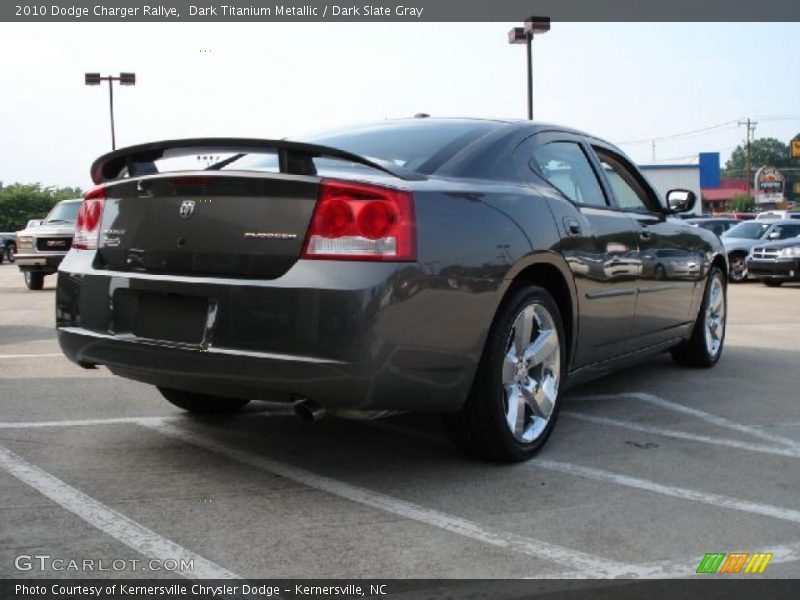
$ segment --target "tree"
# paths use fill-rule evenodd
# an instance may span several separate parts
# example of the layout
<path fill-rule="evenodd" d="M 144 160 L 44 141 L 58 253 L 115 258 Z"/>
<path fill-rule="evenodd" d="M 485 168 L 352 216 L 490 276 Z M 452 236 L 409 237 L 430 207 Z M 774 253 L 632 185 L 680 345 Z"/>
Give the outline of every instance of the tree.
<path fill-rule="evenodd" d="M 11 185 L 0 188 L 0 231 L 16 231 L 24 228 L 28 220 L 44 218 L 54 205 L 62 200 L 82 197 L 81 188 L 59 187 L 43 187 L 40 183 L 30 184 L 22 184 L 16 183 Z"/>
<path fill-rule="evenodd" d="M 768 165 L 783 169 L 800 167 L 800 159 L 791 158 L 788 145 L 775 138 L 761 138 L 751 141 L 751 178 L 760 167 Z M 721 174 L 723 178 L 746 178 L 746 144 L 741 144 L 734 149 Z M 785 194 L 788 198 L 798 200 L 794 197 L 793 186 L 796 181 L 800 181 L 800 171 L 783 171 L 785 179 Z M 800 139 L 799 133 L 794 139 Z"/>
<path fill-rule="evenodd" d="M 754 199 L 746 194 L 740 194 L 731 199 L 729 206 L 729 210 L 736 212 L 752 212 L 755 208 L 755 203 Z"/>
<path fill-rule="evenodd" d="M 775 138 L 759 138 L 751 142 L 751 163 L 753 173 L 762 166 L 771 165 L 779 168 L 789 166 L 790 158 L 788 145 Z M 741 144 L 734 149 L 729 160 L 725 164 L 725 170 L 730 177 L 744 177 L 746 168 L 746 144 Z"/>

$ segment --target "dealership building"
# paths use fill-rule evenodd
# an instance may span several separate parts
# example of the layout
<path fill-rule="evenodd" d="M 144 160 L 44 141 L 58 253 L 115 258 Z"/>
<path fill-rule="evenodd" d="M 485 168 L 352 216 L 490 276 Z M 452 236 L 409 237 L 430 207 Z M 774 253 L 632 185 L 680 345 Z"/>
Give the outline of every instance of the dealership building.
<path fill-rule="evenodd" d="M 720 154 L 715 152 L 699 153 L 697 163 L 685 164 L 649 164 L 639 165 L 640 169 L 650 181 L 658 192 L 661 198 L 665 198 L 667 191 L 674 189 L 685 189 L 693 191 L 698 199 L 703 199 L 703 190 L 720 187 Z M 702 202 L 697 202 L 694 209 L 695 214 L 699 215 L 710 211 L 704 199 Z"/>

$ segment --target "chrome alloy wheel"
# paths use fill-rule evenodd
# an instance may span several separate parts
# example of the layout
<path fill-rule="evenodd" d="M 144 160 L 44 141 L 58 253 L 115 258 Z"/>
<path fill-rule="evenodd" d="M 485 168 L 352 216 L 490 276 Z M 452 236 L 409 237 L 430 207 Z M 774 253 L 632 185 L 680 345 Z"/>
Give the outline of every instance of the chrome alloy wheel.
<path fill-rule="evenodd" d="M 747 279 L 747 266 L 745 257 L 742 255 L 736 255 L 729 258 L 729 276 L 732 281 L 737 282 L 741 282 Z"/>
<path fill-rule="evenodd" d="M 517 316 L 507 342 L 502 371 L 502 382 L 506 424 L 516 440 L 528 444 L 537 439 L 545 429 L 554 411 L 560 381 L 561 359 L 559 337 L 553 316 L 542 304 L 533 303 L 524 307 Z"/>
<path fill-rule="evenodd" d="M 705 314 L 705 325 L 704 329 L 706 348 L 711 357 L 716 357 L 720 350 L 724 336 L 726 319 L 726 304 L 723 283 L 720 276 L 714 276 L 709 291 L 708 303 Z"/>

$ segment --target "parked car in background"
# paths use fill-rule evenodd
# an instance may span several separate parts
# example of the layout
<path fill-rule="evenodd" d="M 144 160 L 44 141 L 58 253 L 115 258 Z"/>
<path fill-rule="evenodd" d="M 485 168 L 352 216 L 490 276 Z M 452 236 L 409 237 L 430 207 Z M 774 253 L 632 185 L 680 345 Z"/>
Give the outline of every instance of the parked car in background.
<path fill-rule="evenodd" d="M 752 248 L 760 242 L 766 242 L 787 239 L 800 235 L 800 220 L 788 220 L 772 221 L 761 219 L 738 224 L 724 233 L 721 238 L 727 252 L 729 267 L 729 278 L 731 282 L 739 283 L 746 280 L 748 276 L 747 258 Z"/>
<path fill-rule="evenodd" d="M 720 236 L 725 232 L 742 221 L 728 217 L 702 217 L 700 218 L 690 218 L 685 221 L 691 225 L 704 228 Z"/>
<path fill-rule="evenodd" d="M 788 281 L 800 281 L 800 236 L 779 241 L 754 245 L 747 259 L 747 268 L 750 275 L 770 287 L 777 287 Z"/>
<path fill-rule="evenodd" d="M 528 459 L 545 443 L 555 423 L 563 389 L 667 350 L 680 365 L 712 367 L 722 353 L 726 320 L 726 257 L 718 236 L 670 217 L 694 209 L 695 193 L 676 189 L 661 198 L 634 164 L 615 146 L 579 131 L 522 121 L 426 118 L 383 122 L 319 135 L 302 141 L 237 139 L 174 140 L 121 149 L 97 159 L 90 170 L 97 186 L 84 197 L 73 248 L 59 268 L 55 324 L 65 356 L 82 366 L 106 365 L 114 374 L 155 385 L 170 403 L 196 414 L 238 411 L 250 401 L 283 392 L 305 418 L 340 409 L 448 412 L 448 428 L 456 444 L 470 453 L 507 461 Z M 640 255 L 666 247 L 697 263 L 667 282 L 642 273 Z M 200 152 L 228 157 L 203 170 L 170 170 L 168 161 Z"/>
<path fill-rule="evenodd" d="M 60 263 L 71 247 L 79 211 L 82 203 L 80 199 L 62 201 L 55 205 L 47 217 L 34 227 L 29 227 L 16 233 L 16 250 L 15 261 L 24 276 L 26 285 L 30 290 L 42 290 L 45 276 L 56 272 Z"/>
<path fill-rule="evenodd" d="M 787 213 L 790 211 L 784 210 L 769 210 L 767 211 L 763 211 L 756 214 L 756 220 L 783 220 L 787 218 Z"/>
<path fill-rule="evenodd" d="M 16 234 L 12 232 L 4 232 L 0 234 L 0 265 L 5 261 L 14 262 L 14 258 L 16 246 Z"/>

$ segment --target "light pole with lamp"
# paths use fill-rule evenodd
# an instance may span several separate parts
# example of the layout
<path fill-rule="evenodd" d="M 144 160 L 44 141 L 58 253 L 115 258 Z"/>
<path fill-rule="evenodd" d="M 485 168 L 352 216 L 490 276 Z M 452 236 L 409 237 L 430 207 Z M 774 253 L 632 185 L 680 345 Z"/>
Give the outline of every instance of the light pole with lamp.
<path fill-rule="evenodd" d="M 135 85 L 136 81 L 136 77 L 135 73 L 122 73 L 118 76 L 101 76 L 100 73 L 85 73 L 85 85 L 100 85 L 102 81 L 107 81 L 109 86 L 109 97 L 111 129 L 112 149 L 114 151 L 116 146 L 115 139 L 114 111 L 113 98 L 113 82 L 117 81 L 122 85 Z"/>
<path fill-rule="evenodd" d="M 516 27 L 511 29 L 508 34 L 508 40 L 510 44 L 526 44 L 527 50 L 528 112 L 528 119 L 533 121 L 533 77 L 532 44 L 533 38 L 535 34 L 543 34 L 550 30 L 550 17 L 531 17 L 524 22 L 524 27 Z"/>

